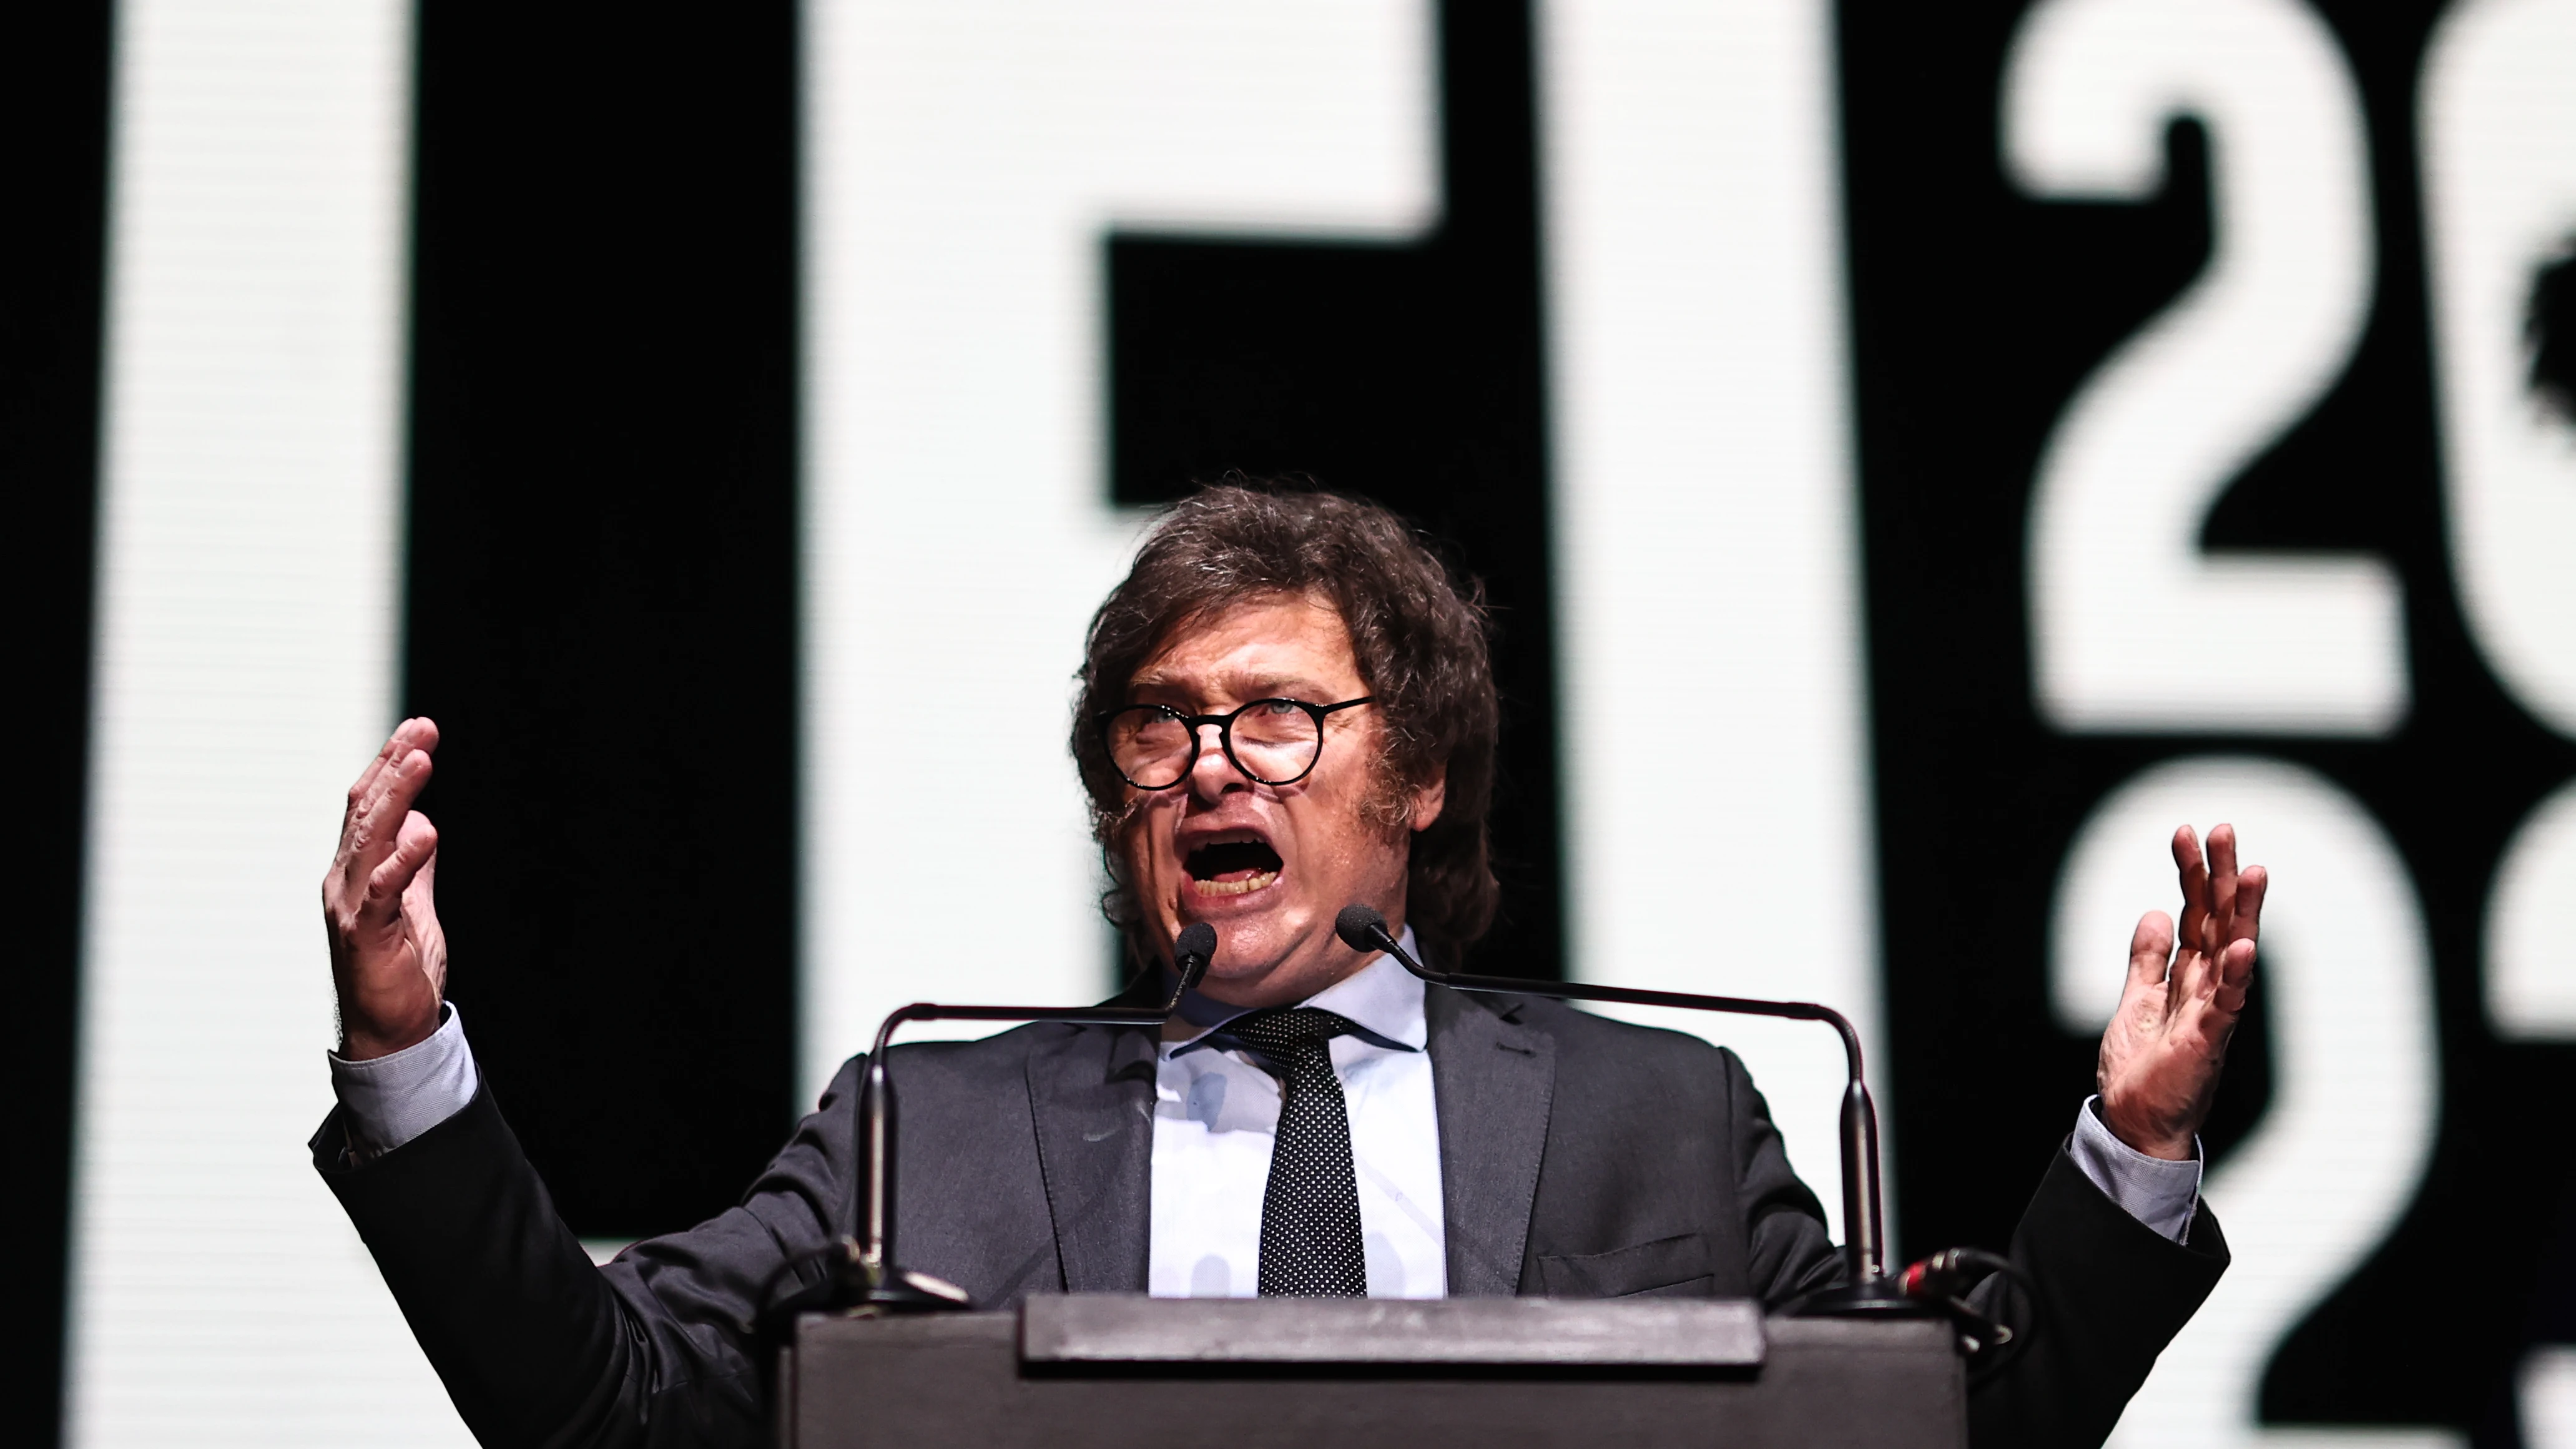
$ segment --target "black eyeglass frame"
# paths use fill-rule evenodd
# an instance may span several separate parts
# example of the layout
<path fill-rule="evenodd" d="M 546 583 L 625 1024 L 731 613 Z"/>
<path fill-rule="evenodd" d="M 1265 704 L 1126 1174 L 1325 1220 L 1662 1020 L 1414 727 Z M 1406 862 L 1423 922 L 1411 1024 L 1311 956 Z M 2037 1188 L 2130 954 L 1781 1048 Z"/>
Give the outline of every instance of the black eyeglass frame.
<path fill-rule="evenodd" d="M 1345 709 L 1379 702 L 1375 696 L 1364 696 L 1324 706 L 1287 697 L 1255 699 L 1223 715 L 1190 715 L 1165 705 L 1136 704 L 1105 712 L 1095 717 L 1105 755 L 1112 767 L 1128 785 L 1139 790 L 1158 791 L 1178 787 L 1190 777 L 1204 749 L 1200 730 L 1213 724 L 1218 730 L 1218 742 L 1225 759 L 1246 779 L 1277 788 L 1295 784 L 1308 777 L 1320 762 L 1325 735 L 1324 718 Z M 1288 704 L 1308 714 L 1316 729 L 1315 753 L 1303 770 L 1291 777 L 1274 781 L 1253 773 L 1235 753 L 1232 730 L 1235 719 L 1258 706 Z M 1121 716 L 1139 711 L 1155 711 L 1183 725 L 1190 741 L 1190 753 L 1174 779 L 1161 785 L 1147 785 L 1136 781 L 1120 767 L 1111 733 L 1112 723 Z"/>

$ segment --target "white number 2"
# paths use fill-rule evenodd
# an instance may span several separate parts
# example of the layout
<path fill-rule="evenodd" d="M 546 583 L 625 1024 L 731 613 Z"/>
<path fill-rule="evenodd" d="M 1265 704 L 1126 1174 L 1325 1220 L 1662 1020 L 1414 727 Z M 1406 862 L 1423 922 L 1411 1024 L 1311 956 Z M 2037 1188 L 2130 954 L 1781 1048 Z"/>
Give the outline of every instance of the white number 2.
<path fill-rule="evenodd" d="M 2177 115 L 2198 115 L 2210 133 L 2214 210 L 2210 264 L 2188 292 L 2105 362 L 2066 409 L 2040 463 L 2028 531 L 2029 615 L 2037 703 L 2049 721 L 2065 729 L 2375 735 L 2394 729 L 2409 703 L 2397 581 L 2380 559 L 2201 554 L 2197 539 L 2210 505 L 2241 470 L 2301 418 L 2341 373 L 2366 318 L 2374 266 L 2366 133 L 2356 90 L 2331 34 L 2294 0 L 2050 0 L 2030 13 L 2007 61 L 2002 106 L 2004 160 L 2017 183 L 2035 196 L 2144 200 L 2162 184 L 2164 129 Z M 2294 649 L 2244 648 L 2246 638 L 2298 641 Z"/>
<path fill-rule="evenodd" d="M 2275 1089 L 2262 1122 L 2205 1184 L 2206 1199 L 2221 1217 L 2235 1260 L 2211 1297 L 2165 1353 L 2122 1419 L 2115 1445 L 2215 1449 L 2275 1438 L 2256 1423 L 2260 1382 L 2275 1347 L 2377 1244 L 2409 1204 L 2432 1148 L 2439 1081 L 2429 957 L 2420 902 L 2397 850 L 2361 803 L 2308 769 L 2269 759 L 2193 757 L 2153 766 L 2103 801 L 2072 843 L 2059 881 L 2052 925 L 2052 994 L 2060 1021 L 2079 1033 L 2099 1033 L 2117 1002 L 2130 933 L 2143 903 L 2171 899 L 2174 874 L 2163 842 L 2177 823 L 2239 822 L 2249 849 L 2281 885 L 2266 910 L 2261 988 L 2268 996 Z M 2307 1444 L 2329 1434 L 2337 1446 L 2455 1444 L 2456 1436 L 2432 1430 L 2299 1430 L 2279 1436 Z"/>

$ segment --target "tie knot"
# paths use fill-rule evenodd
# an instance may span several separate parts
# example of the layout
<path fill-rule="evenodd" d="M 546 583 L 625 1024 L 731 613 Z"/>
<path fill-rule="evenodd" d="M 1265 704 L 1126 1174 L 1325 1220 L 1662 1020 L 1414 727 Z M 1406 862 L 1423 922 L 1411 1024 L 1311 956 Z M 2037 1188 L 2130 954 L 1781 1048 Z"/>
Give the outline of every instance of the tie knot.
<path fill-rule="evenodd" d="M 1357 1029 L 1354 1023 L 1334 1013 L 1309 1007 L 1256 1011 L 1228 1022 L 1222 1032 L 1247 1046 L 1273 1056 L 1286 1057 L 1303 1048 L 1314 1046 Z"/>

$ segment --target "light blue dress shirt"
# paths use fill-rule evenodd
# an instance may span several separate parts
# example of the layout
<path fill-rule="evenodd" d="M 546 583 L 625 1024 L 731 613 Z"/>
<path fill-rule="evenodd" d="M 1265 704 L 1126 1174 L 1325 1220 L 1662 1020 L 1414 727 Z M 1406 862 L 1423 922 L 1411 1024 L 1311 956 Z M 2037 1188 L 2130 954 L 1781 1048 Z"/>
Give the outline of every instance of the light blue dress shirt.
<path fill-rule="evenodd" d="M 1205 1042 L 1208 1033 L 1246 1011 L 1192 995 L 1163 1044 L 1158 1067 L 1149 1240 L 1149 1292 L 1155 1296 L 1256 1297 L 1261 1219 L 1282 1094 L 1280 1082 L 1246 1054 Z M 1382 956 L 1302 1005 L 1333 1011 L 1362 1029 L 1329 1042 L 1349 1121 L 1370 1297 L 1433 1298 L 1446 1296 L 1445 1241 L 1437 1120 L 1421 982 L 1390 957 Z M 1409 929 L 1402 944 L 1414 950 Z"/>

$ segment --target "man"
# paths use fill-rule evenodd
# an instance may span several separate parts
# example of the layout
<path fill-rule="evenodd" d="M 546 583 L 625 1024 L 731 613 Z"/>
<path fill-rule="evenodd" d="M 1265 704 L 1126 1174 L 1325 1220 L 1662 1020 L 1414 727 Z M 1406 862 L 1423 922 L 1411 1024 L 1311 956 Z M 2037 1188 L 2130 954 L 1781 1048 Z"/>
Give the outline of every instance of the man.
<path fill-rule="evenodd" d="M 906 1118 L 899 1177 L 906 1266 L 953 1281 L 986 1306 L 1043 1293 L 1751 1296 L 1775 1306 L 1837 1278 L 1817 1201 L 1791 1172 L 1761 1098 L 1731 1052 L 1542 1001 L 1475 997 L 1423 985 L 1388 959 L 1354 953 L 1333 934 L 1339 908 L 1364 902 L 1435 958 L 1453 961 L 1490 923 L 1498 892 L 1485 855 L 1497 722 L 1483 611 L 1384 510 L 1332 496 L 1217 487 L 1184 501 L 1154 531 L 1091 628 L 1072 740 L 1114 887 L 1104 904 L 1140 966 L 1165 963 L 1184 924 L 1209 922 L 1220 938 L 1213 969 L 1157 1043 L 1144 1030 L 1030 1026 L 978 1042 L 899 1047 Z M 436 727 L 406 720 L 356 785 L 324 896 L 345 1039 L 331 1066 L 342 1103 L 312 1142 L 317 1166 L 350 1212 L 464 1418 L 487 1443 L 752 1444 L 763 1434 L 765 1378 L 748 1324 L 797 1260 L 853 1222 L 853 1062 L 737 1209 L 595 1268 L 559 1219 L 474 1070 L 459 1018 L 441 1002 L 446 950 L 433 907 L 436 833 L 410 806 L 429 776 Z M 2253 968 L 2264 873 L 2236 867 L 2232 831 L 2218 826 L 2205 856 L 2187 827 L 2174 837 L 2186 904 L 2179 931 L 2159 912 L 2139 922 L 2123 1005 L 2101 1044 L 2099 1090 L 2041 1182 L 2012 1248 L 2044 1301 L 2044 1326 L 2020 1359 L 1971 1397 L 1980 1443 L 2095 1444 L 2227 1262 L 2215 1222 L 2198 1200 L 2197 1138 Z"/>

